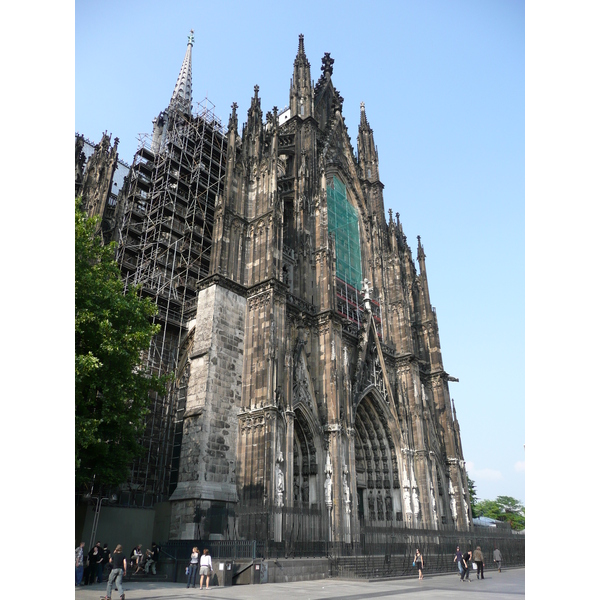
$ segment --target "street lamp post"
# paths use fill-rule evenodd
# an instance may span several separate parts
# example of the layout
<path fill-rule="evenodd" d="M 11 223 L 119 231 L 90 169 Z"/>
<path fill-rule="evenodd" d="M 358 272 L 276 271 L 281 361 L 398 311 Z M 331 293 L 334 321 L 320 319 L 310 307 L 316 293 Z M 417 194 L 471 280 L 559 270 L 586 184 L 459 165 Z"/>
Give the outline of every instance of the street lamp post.
<path fill-rule="evenodd" d="M 113 494 L 109 497 L 93 496 L 90 494 L 86 494 L 85 499 L 89 501 L 95 500 L 94 518 L 93 520 L 91 536 L 90 543 L 90 549 L 93 548 L 97 531 L 102 503 L 104 501 L 111 503 L 115 502 L 117 498 L 115 494 Z"/>

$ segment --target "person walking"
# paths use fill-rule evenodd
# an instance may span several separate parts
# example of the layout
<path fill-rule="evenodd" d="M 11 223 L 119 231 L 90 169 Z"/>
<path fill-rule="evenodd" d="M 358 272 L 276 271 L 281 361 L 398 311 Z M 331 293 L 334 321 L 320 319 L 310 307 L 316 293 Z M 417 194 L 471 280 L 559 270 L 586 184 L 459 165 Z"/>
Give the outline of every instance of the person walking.
<path fill-rule="evenodd" d="M 200 560 L 200 589 L 202 589 L 204 579 L 206 576 L 206 589 L 209 589 L 210 578 L 212 570 L 212 562 L 210 554 L 208 549 L 204 549 L 203 554 Z"/>
<path fill-rule="evenodd" d="M 456 551 L 454 558 L 454 562 L 457 562 L 458 569 L 459 571 L 459 575 L 462 581 L 463 571 L 463 566 L 462 557 L 463 559 L 462 553 L 459 546 L 457 546 Z"/>
<path fill-rule="evenodd" d="M 499 548 L 496 547 L 493 552 L 493 559 L 496 564 L 497 564 L 499 574 L 501 571 L 502 555 L 499 549 Z"/>
<path fill-rule="evenodd" d="M 120 595 L 120 600 L 125 600 L 125 594 L 122 585 L 122 580 L 123 576 L 127 571 L 127 559 L 123 552 L 121 544 L 118 544 L 111 557 L 112 567 L 108 580 L 106 596 L 101 598 L 101 600 L 111 600 L 111 596 L 113 587 L 116 587 L 117 591 Z"/>
<path fill-rule="evenodd" d="M 419 580 L 422 580 L 423 578 L 424 560 L 422 555 L 419 550 L 420 549 L 416 549 L 416 553 L 413 561 L 415 565 L 418 569 L 419 575 Z"/>
<path fill-rule="evenodd" d="M 477 567 L 477 579 L 484 579 L 484 558 L 480 546 L 477 546 L 475 551 L 473 555 L 473 560 Z"/>
<path fill-rule="evenodd" d="M 194 546 L 191 556 L 190 563 L 188 567 L 188 571 L 187 588 L 190 588 L 190 583 L 194 584 L 192 586 L 194 589 L 196 586 L 196 577 L 198 572 L 199 562 L 200 557 L 198 548 Z"/>
<path fill-rule="evenodd" d="M 82 582 L 84 570 L 84 564 L 85 560 L 84 553 L 84 549 L 85 543 L 82 541 L 75 551 L 75 585 L 78 586 L 83 585 Z"/>
<path fill-rule="evenodd" d="M 462 557 L 463 566 L 463 570 L 461 574 L 461 581 L 465 581 L 471 582 L 469 575 L 469 564 L 472 558 L 472 552 L 469 550 L 463 554 Z"/>

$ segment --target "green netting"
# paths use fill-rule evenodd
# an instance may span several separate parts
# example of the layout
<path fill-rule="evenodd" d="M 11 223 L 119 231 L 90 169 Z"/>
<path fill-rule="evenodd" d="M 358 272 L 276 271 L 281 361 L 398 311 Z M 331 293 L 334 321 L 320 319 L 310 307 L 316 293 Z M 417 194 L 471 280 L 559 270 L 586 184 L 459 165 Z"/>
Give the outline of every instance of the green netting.
<path fill-rule="evenodd" d="M 345 185 L 334 175 L 332 182 L 328 183 L 327 190 L 328 214 L 328 231 L 335 236 L 337 265 L 337 276 L 357 289 L 362 289 L 362 272 L 361 261 L 360 242 L 357 210 L 347 201 Z"/>

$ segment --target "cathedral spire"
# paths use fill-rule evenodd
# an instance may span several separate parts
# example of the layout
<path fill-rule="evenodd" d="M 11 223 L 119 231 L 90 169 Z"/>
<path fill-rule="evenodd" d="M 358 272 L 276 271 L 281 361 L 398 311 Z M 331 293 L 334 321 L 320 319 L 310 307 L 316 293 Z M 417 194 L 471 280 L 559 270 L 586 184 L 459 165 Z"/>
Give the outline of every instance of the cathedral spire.
<path fill-rule="evenodd" d="M 361 169 L 363 178 L 372 182 L 379 181 L 378 160 L 378 153 L 374 141 L 373 132 L 367 120 L 365 108 L 365 103 L 361 101 L 360 108 L 360 120 L 357 145 L 359 165 Z"/>
<path fill-rule="evenodd" d="M 417 257 L 419 264 L 420 277 L 421 279 L 424 296 L 424 305 L 425 311 L 429 314 L 431 310 L 430 298 L 429 293 L 427 275 L 425 261 L 426 256 L 423 247 L 421 243 L 421 237 L 417 235 L 418 242 Z"/>
<path fill-rule="evenodd" d="M 308 62 L 305 54 L 304 45 L 304 38 L 303 34 L 300 34 L 299 37 L 298 49 L 297 56 L 295 62 L 295 66 L 301 61 L 305 62 L 306 63 Z"/>
<path fill-rule="evenodd" d="M 310 64 L 306 56 L 304 48 L 304 36 L 300 33 L 297 56 L 294 61 L 294 70 L 290 90 L 290 101 L 291 117 L 297 116 L 304 118 L 313 115 L 314 109 L 314 95 L 311 81 Z"/>
<path fill-rule="evenodd" d="M 189 33 L 186 52 L 178 78 L 175 87 L 170 103 L 169 107 L 177 106 L 186 112 L 191 112 L 192 92 L 192 48 L 194 41 L 193 28 Z"/>

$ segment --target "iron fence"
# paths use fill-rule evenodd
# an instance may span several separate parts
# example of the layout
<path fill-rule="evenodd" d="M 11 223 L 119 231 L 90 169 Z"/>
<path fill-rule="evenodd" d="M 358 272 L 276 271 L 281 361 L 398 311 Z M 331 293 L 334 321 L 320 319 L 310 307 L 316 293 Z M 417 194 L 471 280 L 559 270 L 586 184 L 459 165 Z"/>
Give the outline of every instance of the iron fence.
<path fill-rule="evenodd" d="M 517 535 L 508 528 L 473 527 L 467 531 L 457 531 L 450 525 L 442 525 L 437 530 L 420 527 L 402 527 L 394 522 L 384 526 L 366 526 L 362 522 L 358 538 L 350 542 L 328 542 L 327 520 L 318 509 L 281 507 L 258 511 L 254 508 L 239 507 L 230 515 L 233 529 L 226 532 L 234 539 L 216 540 L 181 540 L 164 543 L 163 550 L 177 561 L 187 561 L 194 546 L 208 549 L 213 559 L 230 559 L 239 561 L 260 559 L 297 558 L 329 558 L 331 576 L 370 578 L 406 576 L 417 574 L 412 564 L 417 547 L 424 556 L 426 571 L 432 573 L 457 572 L 457 564 L 453 561 L 457 545 L 463 550 L 481 548 L 487 568 L 493 567 L 493 550 L 497 547 L 502 552 L 504 566 L 523 566 L 525 562 L 525 535 Z M 241 531 L 246 532 L 247 539 L 238 539 Z"/>

